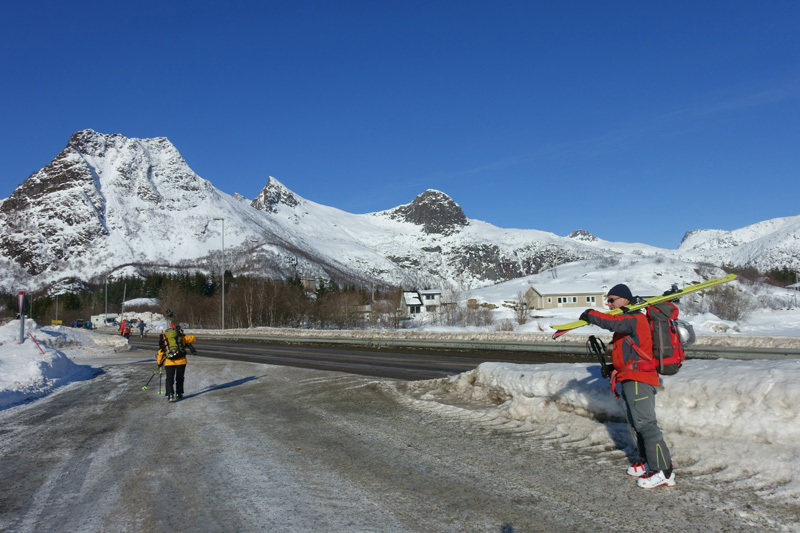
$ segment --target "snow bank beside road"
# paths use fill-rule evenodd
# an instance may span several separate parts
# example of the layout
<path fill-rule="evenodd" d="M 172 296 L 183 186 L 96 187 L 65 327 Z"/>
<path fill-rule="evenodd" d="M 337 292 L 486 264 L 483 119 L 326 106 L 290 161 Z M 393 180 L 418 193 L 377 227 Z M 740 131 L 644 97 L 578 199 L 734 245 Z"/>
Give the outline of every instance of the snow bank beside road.
<path fill-rule="evenodd" d="M 736 487 L 755 491 L 763 496 L 789 501 L 800 496 L 800 472 L 794 467 L 800 460 L 800 361 L 718 361 L 687 361 L 679 374 L 664 379 L 665 385 L 657 397 L 659 423 L 671 448 L 678 475 L 688 481 L 732 482 Z M 603 451 L 621 449 L 631 457 L 635 448 L 629 434 L 621 404 L 609 390 L 609 381 L 601 377 L 598 365 L 582 364 L 561 364 L 525 365 L 502 363 L 483 363 L 475 370 L 449 378 L 406 384 L 417 403 L 431 408 L 461 411 L 461 416 L 474 416 L 482 423 L 512 423 L 522 424 L 566 447 Z"/>
<path fill-rule="evenodd" d="M 127 342 L 124 338 L 95 334 L 87 330 L 57 326 L 41 328 L 32 320 L 26 320 L 25 329 L 25 342 L 19 345 L 20 322 L 16 320 L 0 327 L 0 409 L 45 396 L 57 388 L 71 382 L 87 379 L 96 374 L 97 370 L 89 366 L 75 364 L 64 351 L 71 348 L 91 353 L 106 353 L 120 348 L 127 349 Z M 30 334 L 36 341 L 38 345 L 30 340 Z"/>

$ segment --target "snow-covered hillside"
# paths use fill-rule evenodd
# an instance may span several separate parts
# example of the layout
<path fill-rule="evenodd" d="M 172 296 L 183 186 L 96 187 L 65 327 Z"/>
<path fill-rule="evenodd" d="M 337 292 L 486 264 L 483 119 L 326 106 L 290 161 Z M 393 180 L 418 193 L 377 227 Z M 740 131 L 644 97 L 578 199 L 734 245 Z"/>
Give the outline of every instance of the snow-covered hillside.
<path fill-rule="evenodd" d="M 252 272 L 281 277 L 296 271 L 302 276 L 398 286 L 440 286 L 458 278 L 467 286 L 477 286 L 533 272 L 554 262 L 599 256 L 594 248 L 547 233 L 533 230 L 503 230 L 486 223 L 467 219 L 458 205 L 442 192 L 426 191 L 409 204 L 378 213 L 356 215 L 303 199 L 272 177 L 252 203 L 239 195 L 227 195 L 193 172 L 167 138 L 133 139 L 86 130 L 74 134 L 65 149 L 46 167 L 29 177 L 0 207 L 0 260 L 9 274 L 0 282 L 7 291 L 20 284 L 39 288 L 72 276 L 83 280 L 106 275 L 125 264 L 147 268 L 163 266 L 218 270 L 224 219 L 226 266 L 237 274 Z M 457 228 L 449 223 L 454 216 L 461 221 Z"/>
<path fill-rule="evenodd" d="M 688 233 L 678 250 L 661 249 L 640 243 L 606 242 L 581 229 L 566 237 L 532 229 L 505 229 L 468 217 L 454 200 L 441 191 L 426 190 L 407 204 L 375 213 L 353 214 L 300 197 L 272 176 L 252 202 L 238 194 L 227 195 L 193 172 L 167 138 L 137 139 L 85 130 L 75 133 L 66 147 L 49 165 L 32 175 L 0 204 L 0 265 L 6 274 L 0 280 L 0 290 L 12 291 L 23 285 L 30 290 L 49 287 L 65 279 L 92 280 L 123 270 L 128 273 L 160 268 L 220 271 L 224 231 L 225 267 L 233 273 L 283 277 L 296 273 L 305 278 L 322 278 L 365 285 L 472 289 L 533 274 L 554 266 L 575 261 L 619 257 L 659 257 L 669 261 L 708 262 L 715 264 L 800 267 L 800 216 L 776 219 L 731 232 L 703 230 Z"/>
<path fill-rule="evenodd" d="M 711 230 L 695 230 L 686 234 L 678 249 L 677 257 L 695 261 L 703 261 L 715 264 L 753 265 L 762 270 L 778 267 L 800 268 L 800 216 L 770 219 L 733 231 Z"/>

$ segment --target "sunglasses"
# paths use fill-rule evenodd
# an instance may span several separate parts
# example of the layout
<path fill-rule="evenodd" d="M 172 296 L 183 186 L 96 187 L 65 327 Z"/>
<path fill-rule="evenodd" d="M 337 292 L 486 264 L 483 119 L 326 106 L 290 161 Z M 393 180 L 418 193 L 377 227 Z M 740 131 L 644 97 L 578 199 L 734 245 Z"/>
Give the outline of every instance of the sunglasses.
<path fill-rule="evenodd" d="M 611 298 L 607 298 L 607 303 L 609 303 L 610 304 L 619 299 L 622 299 L 619 297 L 609 297 Z"/>

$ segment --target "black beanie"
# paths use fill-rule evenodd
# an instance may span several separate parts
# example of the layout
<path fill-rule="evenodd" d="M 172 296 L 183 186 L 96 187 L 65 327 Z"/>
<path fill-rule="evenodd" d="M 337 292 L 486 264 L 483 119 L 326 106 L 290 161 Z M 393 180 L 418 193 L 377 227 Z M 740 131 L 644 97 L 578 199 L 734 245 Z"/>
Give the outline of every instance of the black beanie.
<path fill-rule="evenodd" d="M 623 284 L 618 284 L 610 289 L 608 293 L 609 296 L 615 296 L 627 299 L 631 303 L 635 300 L 630 290 L 627 285 Z"/>

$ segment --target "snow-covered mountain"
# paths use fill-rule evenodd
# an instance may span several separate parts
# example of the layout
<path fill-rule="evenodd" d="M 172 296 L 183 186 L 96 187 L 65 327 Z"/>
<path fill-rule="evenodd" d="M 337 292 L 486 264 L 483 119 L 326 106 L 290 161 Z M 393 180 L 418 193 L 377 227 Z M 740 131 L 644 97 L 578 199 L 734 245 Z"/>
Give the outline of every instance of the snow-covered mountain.
<path fill-rule="evenodd" d="M 686 233 L 678 249 L 678 257 L 715 264 L 751 265 L 763 270 L 784 266 L 795 269 L 800 268 L 800 216 L 774 218 L 731 231 L 715 230 L 695 230 Z"/>
<path fill-rule="evenodd" d="M 237 274 L 252 274 L 283 277 L 296 272 L 305 278 L 332 278 L 341 282 L 412 287 L 477 287 L 538 272 L 552 265 L 622 253 L 674 256 L 686 260 L 765 265 L 765 256 L 792 267 L 798 265 L 800 217 L 778 219 L 733 232 L 698 231 L 688 233 L 678 251 L 627 243 L 609 243 L 581 229 L 566 237 L 535 230 L 504 229 L 468 217 L 454 200 L 441 191 L 426 190 L 408 204 L 377 213 L 352 214 L 302 198 L 271 177 L 254 200 L 224 193 L 193 172 L 167 138 L 137 139 L 85 130 L 74 134 L 65 148 L 49 165 L 32 175 L 0 204 L 0 264 L 6 274 L 0 281 L 3 290 L 43 288 L 67 279 L 92 280 L 120 271 L 187 268 L 220 271 L 224 224 L 225 267 Z"/>

